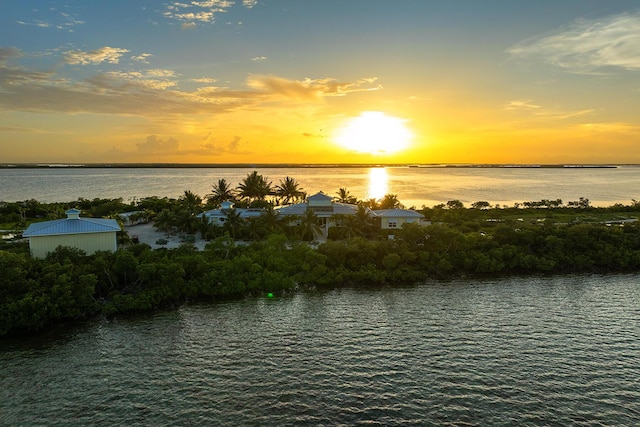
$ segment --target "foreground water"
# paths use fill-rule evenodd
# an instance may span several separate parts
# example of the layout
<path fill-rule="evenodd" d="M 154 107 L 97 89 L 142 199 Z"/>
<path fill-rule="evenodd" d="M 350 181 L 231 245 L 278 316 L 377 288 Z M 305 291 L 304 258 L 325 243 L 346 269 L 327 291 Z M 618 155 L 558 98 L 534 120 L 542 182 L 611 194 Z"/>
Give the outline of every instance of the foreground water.
<path fill-rule="evenodd" d="M 586 196 L 594 206 L 610 206 L 616 203 L 629 204 L 632 199 L 640 200 L 640 166 L 626 165 L 613 168 L 467 168 L 419 167 L 357 168 L 338 167 L 258 168 L 258 172 L 267 177 L 275 186 L 286 176 L 294 177 L 309 194 L 321 191 L 333 196 L 341 188 L 345 188 L 360 200 L 380 199 L 386 194 L 396 194 L 407 207 L 432 206 L 452 200 L 460 200 L 468 206 L 477 201 L 510 206 L 517 202 L 561 199 L 566 203 Z M 32 169 L 0 168 L 0 200 L 9 202 L 35 199 L 41 202 L 68 202 L 83 198 L 121 198 L 126 202 L 143 197 L 153 196 L 178 198 L 187 189 L 203 197 L 210 193 L 213 184 L 223 177 L 233 188 L 255 168 L 101 168 L 42 168 Z"/>
<path fill-rule="evenodd" d="M 277 299 L 256 299 L 186 307 L 146 317 L 98 321 L 31 339 L 0 342 L 0 425 L 279 425 L 537 425 L 632 426 L 640 422 L 640 275 L 618 276 L 573 276 L 558 278 L 531 278 L 435 283 L 413 287 L 302 293 Z"/>

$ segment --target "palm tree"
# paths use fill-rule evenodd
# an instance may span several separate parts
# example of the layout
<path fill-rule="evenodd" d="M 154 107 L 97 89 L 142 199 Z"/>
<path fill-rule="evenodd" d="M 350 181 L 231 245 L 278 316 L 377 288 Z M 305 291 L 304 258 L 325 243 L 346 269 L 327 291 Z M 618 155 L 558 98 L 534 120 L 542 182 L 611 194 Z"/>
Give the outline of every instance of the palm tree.
<path fill-rule="evenodd" d="M 403 208 L 403 206 L 398 199 L 397 195 L 393 194 L 386 194 L 383 199 L 379 202 L 378 207 L 380 209 L 394 209 Z"/>
<path fill-rule="evenodd" d="M 235 197 L 234 191 L 226 180 L 227 179 L 222 178 L 217 181 L 217 183 L 212 185 L 212 193 L 207 195 L 207 202 L 216 206 L 225 201 L 233 201 Z"/>
<path fill-rule="evenodd" d="M 276 196 L 284 198 L 284 204 L 289 204 L 290 200 L 296 201 L 303 197 L 305 193 L 304 193 L 302 188 L 300 188 L 298 183 L 295 178 L 287 176 L 275 187 L 275 192 Z"/>
<path fill-rule="evenodd" d="M 268 182 L 266 178 L 254 171 L 246 176 L 238 186 L 239 193 L 240 197 L 248 199 L 251 201 L 256 200 L 264 200 L 272 191 L 271 186 L 271 182 Z"/>
<path fill-rule="evenodd" d="M 373 234 L 374 226 L 374 222 L 367 208 L 364 204 L 359 204 L 353 217 L 352 218 L 353 222 L 353 226 L 357 229 L 360 235 L 367 236 Z"/>
<path fill-rule="evenodd" d="M 314 240 L 317 235 L 322 233 L 322 229 L 318 226 L 317 222 L 317 218 L 315 214 L 312 209 L 307 209 L 302 217 L 298 226 L 298 233 L 302 239 L 306 241 L 310 241 Z"/>
<path fill-rule="evenodd" d="M 156 215 L 154 219 L 154 227 L 159 230 L 166 232 L 170 231 L 173 225 L 173 215 L 168 209 L 164 209 Z"/>
<path fill-rule="evenodd" d="M 340 188 L 335 199 L 336 202 L 342 203 L 353 204 L 357 203 L 357 198 L 351 195 L 349 191 L 348 192 L 346 188 Z"/>
<path fill-rule="evenodd" d="M 282 231 L 283 225 L 284 220 L 278 216 L 278 214 L 272 206 L 268 206 L 262 213 L 259 218 L 260 221 L 263 226 L 269 233 L 273 233 L 277 232 Z"/>
<path fill-rule="evenodd" d="M 201 220 L 191 212 L 187 210 L 180 210 L 176 215 L 176 224 L 179 228 L 179 229 L 187 234 L 194 234 L 198 231 Z"/>
<path fill-rule="evenodd" d="M 245 228 L 247 238 L 254 241 L 259 240 L 264 237 L 266 233 L 266 229 L 262 223 L 259 218 L 250 218 L 246 224 L 246 230 Z"/>
<path fill-rule="evenodd" d="M 185 190 L 183 196 L 179 199 L 188 212 L 192 214 L 196 212 L 196 208 L 200 207 L 202 203 L 202 198 L 189 190 Z"/>
<path fill-rule="evenodd" d="M 240 211 L 230 210 L 225 213 L 225 221 L 223 226 L 224 230 L 228 232 L 231 237 L 235 239 L 239 232 L 243 224 L 243 219 L 240 217 L 241 213 Z"/>

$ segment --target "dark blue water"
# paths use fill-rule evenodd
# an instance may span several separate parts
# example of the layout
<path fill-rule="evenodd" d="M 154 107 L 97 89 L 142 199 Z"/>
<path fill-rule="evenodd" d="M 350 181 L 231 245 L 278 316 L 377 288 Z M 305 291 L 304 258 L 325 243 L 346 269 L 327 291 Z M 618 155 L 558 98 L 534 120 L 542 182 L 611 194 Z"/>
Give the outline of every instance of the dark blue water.
<path fill-rule="evenodd" d="M 432 283 L 414 287 L 302 293 L 277 299 L 262 298 L 194 306 L 150 316 L 92 322 L 29 339 L 0 342 L 0 425 L 228 425 L 463 425 L 496 426 L 525 425 L 632 426 L 640 424 L 640 275 L 618 276 L 578 276 Z"/>

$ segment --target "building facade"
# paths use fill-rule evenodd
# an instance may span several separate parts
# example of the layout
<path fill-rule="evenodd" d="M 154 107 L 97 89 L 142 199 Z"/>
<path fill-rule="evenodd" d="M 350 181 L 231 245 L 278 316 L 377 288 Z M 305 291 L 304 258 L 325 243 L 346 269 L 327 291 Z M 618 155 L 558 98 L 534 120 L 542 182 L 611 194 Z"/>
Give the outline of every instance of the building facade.
<path fill-rule="evenodd" d="M 121 231 L 121 227 L 115 219 L 88 218 L 81 218 L 79 209 L 71 209 L 66 212 L 68 218 L 31 224 L 23 233 L 23 237 L 28 238 L 31 255 L 36 258 L 45 258 L 48 253 L 52 252 L 59 246 L 66 246 L 82 250 L 88 255 L 100 251 L 117 251 L 117 232 Z"/>

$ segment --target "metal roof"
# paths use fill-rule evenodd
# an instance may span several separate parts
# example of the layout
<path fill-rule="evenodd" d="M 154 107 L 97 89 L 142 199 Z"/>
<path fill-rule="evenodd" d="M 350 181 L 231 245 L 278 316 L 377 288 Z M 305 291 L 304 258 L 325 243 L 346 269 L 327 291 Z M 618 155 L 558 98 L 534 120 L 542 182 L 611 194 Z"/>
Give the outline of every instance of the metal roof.
<path fill-rule="evenodd" d="M 381 217 L 406 218 L 422 218 L 425 216 L 420 213 L 413 210 L 401 209 L 382 209 L 380 210 L 374 210 L 373 212 L 376 216 Z"/>
<path fill-rule="evenodd" d="M 317 210 L 313 208 L 324 208 L 321 206 L 309 206 L 306 202 L 276 208 L 277 215 L 286 215 L 303 216 L 309 207 L 319 217 L 326 217 L 338 214 L 345 215 L 355 215 L 358 208 L 357 205 L 347 204 L 334 202 L 327 206 L 328 210 Z"/>
<path fill-rule="evenodd" d="M 23 233 L 23 237 L 45 236 L 56 235 L 77 234 L 90 233 L 113 232 L 121 231 L 121 228 L 117 221 L 113 219 L 87 218 L 67 218 L 62 219 L 31 224 Z"/>

